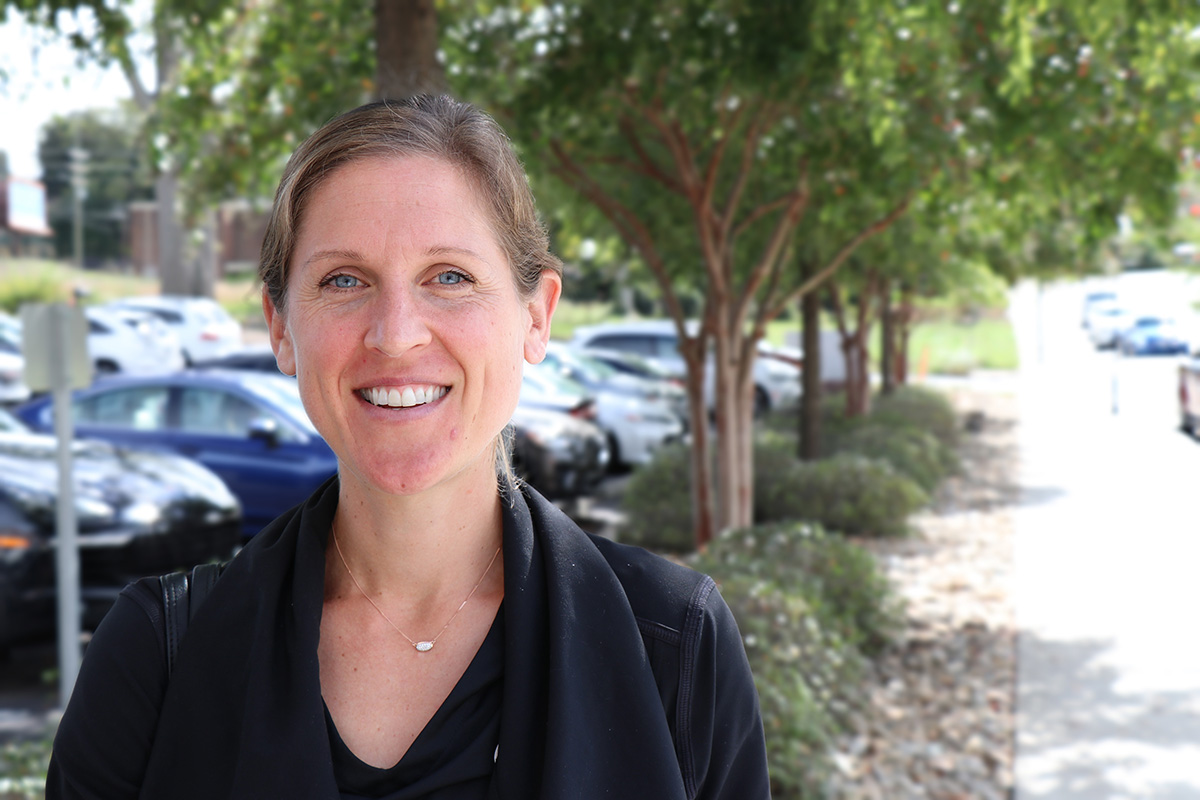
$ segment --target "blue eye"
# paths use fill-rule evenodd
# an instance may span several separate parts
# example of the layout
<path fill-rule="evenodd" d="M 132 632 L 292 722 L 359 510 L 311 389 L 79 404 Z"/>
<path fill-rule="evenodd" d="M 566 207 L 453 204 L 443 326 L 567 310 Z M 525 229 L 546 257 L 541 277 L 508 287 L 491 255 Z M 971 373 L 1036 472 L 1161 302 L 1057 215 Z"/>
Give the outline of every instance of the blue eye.
<path fill-rule="evenodd" d="M 352 275 L 342 274 L 331 276 L 327 283 L 338 289 L 349 289 L 354 288 L 358 283 L 358 279 Z"/>
<path fill-rule="evenodd" d="M 448 286 L 457 285 L 468 281 L 470 279 L 465 275 L 456 271 L 446 271 L 436 275 L 436 280 L 439 284 Z"/>

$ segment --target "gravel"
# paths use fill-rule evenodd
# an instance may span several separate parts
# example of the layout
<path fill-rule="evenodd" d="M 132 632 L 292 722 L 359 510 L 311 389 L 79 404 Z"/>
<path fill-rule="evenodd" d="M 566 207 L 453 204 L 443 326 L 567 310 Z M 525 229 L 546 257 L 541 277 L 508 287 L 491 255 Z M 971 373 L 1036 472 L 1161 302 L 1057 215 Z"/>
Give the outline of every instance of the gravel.
<path fill-rule="evenodd" d="M 874 662 L 868 688 L 869 708 L 857 723 L 858 730 L 838 744 L 829 796 L 846 800 L 906 800 L 911 797 L 938 800 L 988 800 L 1011 797 L 1014 782 L 1015 622 L 1011 591 L 1013 576 L 1013 507 L 1017 500 L 1016 396 L 1003 390 L 960 389 L 951 394 L 964 422 L 961 474 L 945 482 L 931 508 L 914 519 L 915 535 L 910 539 L 860 542 L 874 553 L 906 605 L 904 627 L 896 642 Z"/>

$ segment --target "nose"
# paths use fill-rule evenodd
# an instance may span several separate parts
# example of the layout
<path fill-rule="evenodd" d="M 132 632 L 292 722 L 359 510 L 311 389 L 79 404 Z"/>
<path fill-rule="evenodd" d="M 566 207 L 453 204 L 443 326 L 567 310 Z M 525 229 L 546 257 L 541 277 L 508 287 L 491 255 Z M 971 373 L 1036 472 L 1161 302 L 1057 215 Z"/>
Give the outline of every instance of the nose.
<path fill-rule="evenodd" d="M 364 342 L 366 346 L 390 357 L 401 356 L 411 349 L 428 343 L 431 337 L 430 330 L 419 300 L 402 287 L 381 289 L 370 305 L 370 319 Z"/>

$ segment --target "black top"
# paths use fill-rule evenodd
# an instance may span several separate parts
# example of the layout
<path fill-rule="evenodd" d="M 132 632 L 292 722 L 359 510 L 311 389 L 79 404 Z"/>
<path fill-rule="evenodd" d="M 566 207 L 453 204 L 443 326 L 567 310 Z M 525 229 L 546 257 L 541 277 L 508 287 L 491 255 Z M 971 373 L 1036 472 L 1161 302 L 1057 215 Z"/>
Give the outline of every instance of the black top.
<path fill-rule="evenodd" d="M 736 623 L 710 578 L 638 549 L 588 535 L 535 491 L 527 489 L 503 503 L 504 587 L 498 756 L 487 790 L 488 800 L 762 800 L 770 796 L 759 702 Z M 266 527 L 230 562 L 190 622 L 168 681 L 162 603 L 157 579 L 140 581 L 122 593 L 89 644 L 75 688 L 57 732 L 47 783 L 46 798 L 212 800 L 216 798 L 275 798 L 329 800 L 340 796 L 320 684 L 318 651 L 327 538 L 339 495 L 335 477 L 304 503 Z M 453 752 L 469 745 L 454 735 Z"/>
<path fill-rule="evenodd" d="M 503 614 L 498 612 L 496 619 L 472 661 L 449 695 L 397 764 L 389 768 L 377 768 L 362 761 L 343 742 L 327 709 L 325 715 L 330 741 L 334 775 L 343 799 L 382 798 L 389 800 L 485 800 L 494 768 L 499 740 L 503 669 Z"/>

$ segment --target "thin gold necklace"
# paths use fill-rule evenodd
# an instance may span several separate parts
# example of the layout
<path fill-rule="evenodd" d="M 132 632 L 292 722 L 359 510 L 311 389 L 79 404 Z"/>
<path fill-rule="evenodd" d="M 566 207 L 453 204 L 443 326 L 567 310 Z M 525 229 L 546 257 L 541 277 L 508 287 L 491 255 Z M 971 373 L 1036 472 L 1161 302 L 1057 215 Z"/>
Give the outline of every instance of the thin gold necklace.
<path fill-rule="evenodd" d="M 384 620 L 388 623 L 419 652 L 423 653 L 432 650 L 436 642 L 476 592 L 489 572 L 500 553 L 502 545 L 498 547 L 496 551 L 480 578 L 466 598 L 449 618 L 441 630 L 431 640 L 417 641 L 408 636 L 396 623 L 391 620 L 374 600 L 367 594 L 350 569 L 340 548 L 335 525 L 331 523 L 331 530 L 335 546 L 341 561 L 352 581 L 366 600 L 370 603 Z"/>

